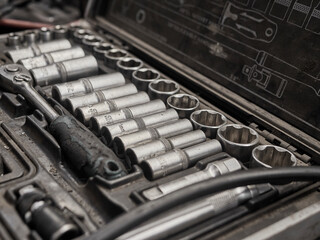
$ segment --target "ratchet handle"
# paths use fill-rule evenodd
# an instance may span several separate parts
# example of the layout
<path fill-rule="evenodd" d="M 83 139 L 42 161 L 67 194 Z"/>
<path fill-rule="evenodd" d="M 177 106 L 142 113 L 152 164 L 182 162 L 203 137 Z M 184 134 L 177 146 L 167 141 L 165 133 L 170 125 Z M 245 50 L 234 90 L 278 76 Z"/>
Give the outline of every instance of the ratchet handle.
<path fill-rule="evenodd" d="M 123 176 L 127 174 L 126 169 L 118 157 L 106 146 L 91 132 L 78 122 L 74 117 L 63 115 L 51 122 L 49 129 L 52 135 L 56 138 L 68 160 L 76 169 L 83 173 L 88 177 L 99 175 L 107 179 L 114 179 Z"/>

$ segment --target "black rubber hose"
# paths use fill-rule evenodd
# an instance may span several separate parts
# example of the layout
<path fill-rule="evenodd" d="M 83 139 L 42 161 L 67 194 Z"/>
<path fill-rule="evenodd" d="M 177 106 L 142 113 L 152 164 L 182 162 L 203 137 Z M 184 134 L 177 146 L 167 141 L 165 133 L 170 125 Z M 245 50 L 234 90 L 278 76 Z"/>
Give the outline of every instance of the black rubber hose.
<path fill-rule="evenodd" d="M 241 186 L 264 183 L 278 184 L 281 183 L 295 181 L 320 181 L 320 167 L 294 167 L 292 168 L 255 169 L 245 171 L 241 171 L 232 173 L 191 185 L 156 200 L 150 201 L 118 217 L 88 237 L 90 239 L 100 240 L 101 239 L 108 240 L 114 239 L 155 216 L 181 204 L 191 201 L 209 194 L 213 194 L 222 191 Z"/>

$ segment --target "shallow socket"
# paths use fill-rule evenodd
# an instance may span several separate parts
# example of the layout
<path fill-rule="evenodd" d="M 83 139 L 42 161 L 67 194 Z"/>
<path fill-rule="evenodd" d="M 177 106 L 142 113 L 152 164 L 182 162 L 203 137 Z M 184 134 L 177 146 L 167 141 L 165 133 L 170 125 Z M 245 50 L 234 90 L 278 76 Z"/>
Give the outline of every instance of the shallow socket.
<path fill-rule="evenodd" d="M 176 94 L 169 97 L 167 102 L 169 106 L 170 107 L 181 110 L 194 110 L 198 108 L 200 103 L 198 99 L 198 98 L 188 94 Z"/>
<path fill-rule="evenodd" d="M 218 134 L 219 134 L 221 139 L 228 140 L 226 141 L 242 145 L 254 145 L 259 139 L 259 137 L 257 133 L 252 129 L 248 127 L 240 125 L 234 124 L 230 124 L 222 127 L 218 130 Z"/>
<path fill-rule="evenodd" d="M 119 59 L 127 56 L 128 54 L 125 50 L 117 49 L 110 49 L 110 50 L 106 52 L 105 57 L 108 58 L 115 59 Z"/>
<path fill-rule="evenodd" d="M 251 163 L 252 167 L 264 167 L 268 168 L 281 167 L 289 167 L 296 166 L 297 162 L 296 158 L 292 153 L 285 149 L 281 147 L 270 145 L 261 145 L 253 149 Z"/>
<path fill-rule="evenodd" d="M 178 93 L 180 89 L 180 87 L 175 81 L 164 79 L 160 79 L 154 81 L 149 84 L 149 91 L 157 93 L 162 94 L 172 95 Z"/>
<path fill-rule="evenodd" d="M 117 62 L 117 67 L 121 69 L 126 69 L 131 70 L 135 69 L 135 70 L 141 67 L 142 67 L 143 64 L 141 60 L 136 58 L 123 58 Z"/>
<path fill-rule="evenodd" d="M 207 137 L 211 138 L 215 138 L 216 136 L 217 129 L 226 124 L 227 124 L 227 118 L 222 114 L 218 112 L 212 110 L 202 109 L 204 110 L 199 110 L 192 113 L 190 119 L 194 125 L 196 129 L 200 129 L 204 131 Z"/>
<path fill-rule="evenodd" d="M 135 78 L 148 81 L 151 81 L 159 78 L 160 74 L 156 71 L 152 69 L 143 68 L 138 70 L 133 73 Z"/>

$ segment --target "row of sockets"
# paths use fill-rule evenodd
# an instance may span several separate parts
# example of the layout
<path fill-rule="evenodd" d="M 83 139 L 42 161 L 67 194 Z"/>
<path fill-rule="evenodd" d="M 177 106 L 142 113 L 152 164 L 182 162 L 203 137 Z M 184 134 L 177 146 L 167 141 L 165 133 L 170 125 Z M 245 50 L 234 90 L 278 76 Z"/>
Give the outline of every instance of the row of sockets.
<path fill-rule="evenodd" d="M 117 73 L 86 78 L 53 87 L 52 95 L 65 103 L 65 106 L 87 125 L 89 120 L 91 128 L 97 135 L 101 134 L 102 138 L 107 145 L 113 145 L 116 153 L 122 157 L 126 156 L 128 164 L 141 164 L 152 180 L 192 166 L 197 161 L 205 157 L 224 150 L 245 163 L 249 159 L 253 148 L 259 144 L 259 136 L 255 131 L 245 126 L 231 124 L 227 124 L 227 119 L 220 113 L 210 110 L 197 110 L 199 106 L 199 101 L 196 97 L 186 94 L 177 94 L 180 89 L 178 84 L 171 80 L 160 79 L 160 74 L 153 69 L 143 68 L 143 62 L 136 58 L 130 58 L 127 52 L 121 49 L 115 49 L 110 43 L 104 42 L 102 38 L 96 36 L 89 30 L 74 28 L 71 33 L 75 42 L 81 43 L 96 56 L 104 59 L 105 65 L 121 72 L 128 79 L 134 84 L 126 84 L 125 80 L 121 74 Z M 26 66 L 29 64 L 37 85 L 48 85 L 60 81 L 68 81 L 85 76 L 92 76 L 98 72 L 98 63 L 93 56 L 83 57 L 84 51 L 79 47 L 71 48 L 71 44 L 67 44 L 63 39 L 30 46 L 34 54 L 34 49 L 43 54 L 35 58 L 45 57 L 46 61 L 41 61 L 52 64 L 43 68 L 31 62 L 42 62 L 30 58 L 18 61 Z M 294 165 L 292 155 L 282 154 L 283 150 L 272 146 L 264 147 L 265 153 L 261 155 L 261 146 L 252 152 L 258 152 L 251 158 L 259 162 L 265 156 L 270 154 L 284 165 L 284 163 Z M 46 45 L 59 46 L 58 41 L 64 50 L 54 51 L 58 48 L 50 48 Z M 206 137 L 215 138 L 218 129 L 218 140 L 210 140 L 206 141 Z M 64 91 L 71 92 L 67 98 L 61 93 Z M 201 131 L 192 131 L 193 127 L 204 130 L 205 134 Z M 73 58 L 78 59 L 63 61 L 69 57 Z M 285 155 L 290 157 L 282 160 Z M 148 90 L 149 97 L 144 91 Z M 166 106 L 171 108 L 166 111 Z M 178 118 L 190 118 L 191 122 L 187 119 Z M 9 56 L 15 55 L 9 52 Z M 150 97 L 156 100 L 150 101 Z M 86 95 L 82 93 L 91 93 Z"/>

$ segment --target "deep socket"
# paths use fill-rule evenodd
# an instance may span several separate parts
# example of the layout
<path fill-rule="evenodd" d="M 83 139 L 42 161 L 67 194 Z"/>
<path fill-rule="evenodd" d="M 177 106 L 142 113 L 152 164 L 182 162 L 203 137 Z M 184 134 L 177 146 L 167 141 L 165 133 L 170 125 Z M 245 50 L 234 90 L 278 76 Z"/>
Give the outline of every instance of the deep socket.
<path fill-rule="evenodd" d="M 217 138 L 221 143 L 225 152 L 226 152 L 232 156 L 245 163 L 250 161 L 251 153 L 254 147 L 259 144 L 259 137 L 258 133 L 254 130 L 246 126 L 237 124 L 228 124 L 219 128 L 217 132 Z"/>
<path fill-rule="evenodd" d="M 218 153 L 222 151 L 222 147 L 219 141 L 214 139 L 215 140 L 209 140 L 203 143 L 198 144 L 184 149 L 175 149 L 162 155 L 146 160 L 141 163 L 141 167 L 143 168 L 145 175 L 148 179 L 157 179 L 171 174 L 188 168 L 193 165 L 198 161 L 204 158 Z"/>
<path fill-rule="evenodd" d="M 74 47 L 67 49 L 42 54 L 42 55 L 30 58 L 23 59 L 18 61 L 18 63 L 23 65 L 23 66 L 29 70 L 35 68 L 42 67 L 53 64 L 59 62 L 72 59 L 83 57 L 85 56 L 85 53 L 82 48 L 77 46 L 78 47 Z"/>
<path fill-rule="evenodd" d="M 129 166 L 136 164 L 141 164 L 142 161 L 152 158 L 174 149 L 180 149 L 184 148 L 206 141 L 206 137 L 203 131 L 199 130 L 188 132 L 180 135 L 165 139 L 166 138 L 161 138 L 144 144 L 129 148 L 126 151 L 126 160 Z M 174 109 L 170 109 L 166 111 L 173 110 Z"/>
<path fill-rule="evenodd" d="M 176 110 L 179 114 L 180 118 L 189 118 L 192 112 L 194 112 L 199 107 L 200 103 L 200 101 L 194 96 L 187 94 L 177 94 L 170 96 L 167 100 L 168 107 L 170 107 Z"/>
<path fill-rule="evenodd" d="M 39 32 L 39 37 L 42 42 L 47 42 L 52 40 L 52 31 L 49 29 L 45 27 L 42 27 Z"/>
<path fill-rule="evenodd" d="M 38 39 L 38 33 L 36 31 L 28 30 L 29 31 L 25 31 L 23 35 L 23 40 L 25 44 L 30 45 L 35 43 Z"/>
<path fill-rule="evenodd" d="M 13 47 L 20 46 L 21 44 L 21 38 L 18 34 L 14 33 L 9 33 L 7 39 L 7 45 L 11 47 Z"/>
<path fill-rule="evenodd" d="M 68 35 L 68 30 L 67 28 L 60 25 L 56 25 L 53 29 L 52 32 L 53 30 L 53 35 L 54 39 L 62 39 L 67 37 Z"/>
<path fill-rule="evenodd" d="M 65 83 L 57 84 L 52 87 L 52 94 L 53 98 L 61 102 L 70 97 L 83 95 L 92 92 L 115 87 L 125 85 L 125 79 L 121 73 L 115 72 L 116 73 L 104 74 L 95 76 L 91 76 L 86 78 L 82 78 L 78 80 Z"/>
<path fill-rule="evenodd" d="M 100 42 L 98 45 L 93 47 L 93 55 L 99 59 L 103 59 L 106 52 L 109 51 L 109 50 L 114 48 L 115 47 L 111 44 L 107 42 Z"/>
<path fill-rule="evenodd" d="M 60 62 L 50 65 L 38 68 L 31 69 L 30 71 L 33 76 L 36 85 L 42 86 L 46 86 L 52 84 L 70 81 L 84 77 L 95 75 L 99 72 L 97 60 L 93 56 L 89 55 L 84 57 L 64 61 Z"/>
<path fill-rule="evenodd" d="M 86 106 L 102 102 L 106 100 L 117 98 L 137 93 L 138 91 L 136 87 L 133 84 L 129 83 L 131 84 L 127 84 L 120 86 L 103 90 L 97 91 L 87 94 L 83 96 L 77 96 L 70 98 L 66 99 L 64 104 L 67 109 L 71 112 L 74 113 L 77 108 Z"/>
<path fill-rule="evenodd" d="M 7 54 L 15 64 L 18 60 L 32 57 L 40 55 L 44 53 L 70 48 L 72 47 L 70 42 L 68 41 L 70 40 L 63 39 L 59 39 L 61 40 L 56 40 L 37 44 L 33 44 L 25 48 L 22 48 L 15 50 L 8 51 Z"/>
<path fill-rule="evenodd" d="M 250 167 L 262 167 L 266 168 L 285 167 L 292 167 L 297 165 L 297 160 L 296 158 L 291 152 L 284 148 L 272 145 L 261 145 L 259 146 L 258 146 L 253 149 L 251 158 Z"/>
<path fill-rule="evenodd" d="M 90 35 L 86 36 L 82 39 L 82 43 L 86 49 L 91 50 L 93 50 L 93 47 L 98 46 L 102 41 L 103 43 L 104 39 L 98 36 L 93 35 Z"/>
<path fill-rule="evenodd" d="M 149 127 L 165 123 L 166 122 L 177 120 L 179 119 L 178 115 L 176 111 L 172 109 L 170 109 L 163 112 L 161 112 L 145 116 L 140 118 L 130 119 L 126 121 L 106 126 L 102 127 L 101 130 L 101 135 L 104 143 L 110 146 L 113 142 L 113 139 L 117 136 L 122 136 L 122 135 L 140 131 Z"/>
<path fill-rule="evenodd" d="M 192 124 L 189 120 L 185 119 L 181 119 L 176 121 L 167 123 L 163 123 L 163 125 L 156 127 L 151 127 L 144 130 L 133 133 L 120 136 L 114 138 L 113 145 L 115 153 L 120 157 L 124 156 L 126 150 L 130 147 L 137 146 L 137 145 L 161 138 L 161 137 L 166 138 L 174 136 L 194 130 Z"/>
<path fill-rule="evenodd" d="M 102 127 L 124 121 L 128 119 L 144 116 L 159 112 L 162 112 L 166 110 L 166 107 L 164 103 L 160 100 L 155 100 L 150 102 L 130 107 L 122 109 L 118 111 L 112 112 L 107 114 L 96 116 L 91 118 L 90 123 L 91 130 L 95 133 L 99 135 Z"/>
<path fill-rule="evenodd" d="M 218 112 L 212 110 L 206 109 L 202 109 L 204 110 L 198 110 L 192 113 L 190 117 L 191 122 L 194 124 L 195 129 L 200 129 L 204 131 L 207 137 L 212 139 L 216 137 L 217 130 L 222 126 L 226 124 L 227 124 L 227 118 L 222 114 Z"/>
<path fill-rule="evenodd" d="M 73 38 L 75 42 L 80 43 L 81 43 L 83 38 L 87 36 L 92 36 L 94 35 L 92 31 L 88 29 L 80 29 L 76 30 L 73 34 Z"/>
<path fill-rule="evenodd" d="M 123 58 L 117 61 L 116 65 L 116 69 L 124 75 L 127 79 L 131 80 L 132 78 L 132 73 L 137 70 L 141 68 L 143 66 L 143 62 L 140 59 L 127 57 L 125 58 Z"/>
<path fill-rule="evenodd" d="M 148 93 L 151 99 L 160 99 L 166 102 L 168 97 L 172 95 L 177 94 L 180 90 L 180 86 L 175 81 L 167 79 L 159 79 L 149 83 L 148 89 Z"/>
<path fill-rule="evenodd" d="M 116 69 L 116 63 L 121 59 L 129 56 L 128 52 L 122 49 L 113 48 L 106 52 L 104 56 L 104 64 L 108 67 L 114 69 Z"/>
<path fill-rule="evenodd" d="M 140 68 L 132 73 L 132 82 L 136 85 L 139 90 L 143 91 L 147 91 L 149 83 L 160 78 L 160 73 L 153 69 L 147 68 Z"/>
<path fill-rule="evenodd" d="M 95 104 L 78 108 L 75 110 L 75 114 L 78 120 L 79 120 L 86 125 L 87 125 L 91 117 L 108 113 L 119 110 L 123 108 L 137 105 L 149 102 L 150 100 L 149 96 L 144 92 L 138 92 L 138 93 L 118 98 L 114 99 L 107 100 L 100 103 Z"/>
<path fill-rule="evenodd" d="M 234 158 L 225 159 L 209 163 L 207 165 L 205 169 L 192 174 L 187 175 L 182 177 L 149 189 L 144 191 L 143 191 L 142 195 L 149 200 L 154 200 L 164 196 L 170 193 L 178 190 L 193 184 L 204 181 L 208 179 L 213 178 L 232 172 L 237 171 L 242 169 L 242 167 L 238 160 Z"/>

